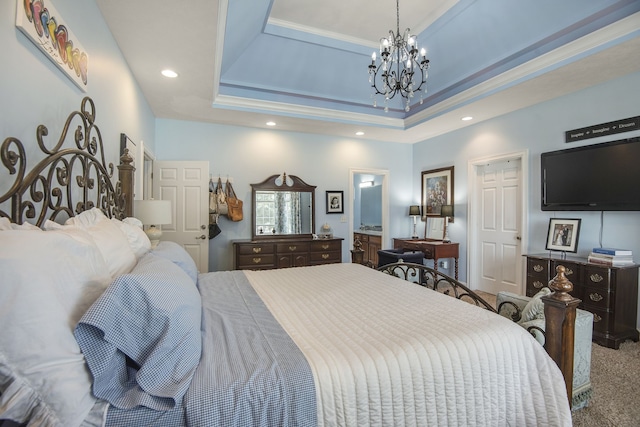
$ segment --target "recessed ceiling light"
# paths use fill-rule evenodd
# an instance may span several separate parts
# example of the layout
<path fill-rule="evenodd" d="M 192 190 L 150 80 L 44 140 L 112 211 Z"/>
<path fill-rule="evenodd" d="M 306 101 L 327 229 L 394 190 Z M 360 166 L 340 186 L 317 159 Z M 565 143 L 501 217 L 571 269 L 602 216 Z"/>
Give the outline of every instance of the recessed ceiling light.
<path fill-rule="evenodd" d="M 267 124 L 265 125 L 270 126 L 275 126 L 276 124 L 275 122 L 271 121 L 265 123 Z"/>
<path fill-rule="evenodd" d="M 357 136 L 361 136 L 365 134 L 364 133 L 363 131 L 357 131 L 356 134 Z"/>
<path fill-rule="evenodd" d="M 465 116 L 464 118 L 463 116 L 461 120 L 464 121 L 469 121 L 473 119 L 473 117 L 471 116 Z"/>
<path fill-rule="evenodd" d="M 166 77 L 171 78 L 175 78 L 179 75 L 174 71 L 169 69 L 166 69 L 161 71 L 161 74 Z"/>

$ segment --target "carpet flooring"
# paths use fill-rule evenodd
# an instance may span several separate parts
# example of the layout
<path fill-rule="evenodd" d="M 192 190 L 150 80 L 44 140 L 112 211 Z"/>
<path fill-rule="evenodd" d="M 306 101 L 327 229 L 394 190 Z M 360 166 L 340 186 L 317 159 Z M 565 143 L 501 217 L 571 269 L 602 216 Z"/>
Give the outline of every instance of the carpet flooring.
<path fill-rule="evenodd" d="M 572 413 L 574 427 L 640 427 L 640 342 L 633 342 L 628 340 L 621 344 L 618 350 L 608 348 L 592 343 L 591 381 L 593 389 L 592 398 L 588 406 Z M 495 296 L 487 293 L 476 291 L 484 299 L 495 306 Z"/>

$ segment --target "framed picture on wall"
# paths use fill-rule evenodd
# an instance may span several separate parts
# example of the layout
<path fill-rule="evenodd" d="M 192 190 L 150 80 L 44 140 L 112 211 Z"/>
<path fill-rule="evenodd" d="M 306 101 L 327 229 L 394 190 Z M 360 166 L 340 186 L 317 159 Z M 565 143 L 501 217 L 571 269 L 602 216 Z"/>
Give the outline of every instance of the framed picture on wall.
<path fill-rule="evenodd" d="M 344 213 L 344 209 L 343 202 L 344 204 L 343 195 L 343 191 L 326 191 L 326 214 L 340 214 Z"/>
<path fill-rule="evenodd" d="M 577 252 L 578 239 L 581 219 L 551 218 L 549 222 L 546 250 L 568 252 Z"/>
<path fill-rule="evenodd" d="M 441 216 L 441 207 L 444 205 L 453 205 L 454 187 L 454 166 L 430 170 L 422 172 L 422 206 L 423 218 L 431 216 Z"/>

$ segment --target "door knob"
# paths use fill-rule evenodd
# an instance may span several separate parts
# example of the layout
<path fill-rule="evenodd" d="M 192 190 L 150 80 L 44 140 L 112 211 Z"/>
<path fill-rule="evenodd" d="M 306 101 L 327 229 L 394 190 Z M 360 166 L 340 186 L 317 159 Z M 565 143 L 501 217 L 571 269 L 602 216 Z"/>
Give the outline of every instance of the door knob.
<path fill-rule="evenodd" d="M 204 234 L 198 237 L 195 238 L 197 239 L 202 239 L 202 240 L 206 239 L 206 237 Z"/>
<path fill-rule="evenodd" d="M 201 225 L 201 229 L 204 230 L 206 229 L 206 225 Z"/>

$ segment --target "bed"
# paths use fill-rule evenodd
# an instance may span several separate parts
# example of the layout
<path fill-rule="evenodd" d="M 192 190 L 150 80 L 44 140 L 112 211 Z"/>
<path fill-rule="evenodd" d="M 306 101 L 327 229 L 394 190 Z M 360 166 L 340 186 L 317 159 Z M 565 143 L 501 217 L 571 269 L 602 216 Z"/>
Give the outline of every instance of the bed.
<path fill-rule="evenodd" d="M 490 426 L 571 425 L 571 414 L 562 372 L 536 340 L 521 327 L 490 310 L 357 264 L 335 264 L 264 271 L 227 271 L 199 274 L 187 253 L 178 245 L 163 241 L 153 250 L 131 211 L 130 183 L 131 163 L 125 152 L 117 183 L 112 165 L 105 164 L 101 136 L 96 126 L 94 102 L 85 97 L 80 110 L 69 115 L 59 142 L 47 149 L 46 128 L 37 132 L 37 143 L 47 157 L 28 172 L 24 146 L 15 138 L 4 139 L 0 155 L 7 173 L 0 194 L 0 418 L 36 426 L 354 426 L 485 425 Z M 63 137 L 77 123 L 70 148 L 64 148 Z"/>

